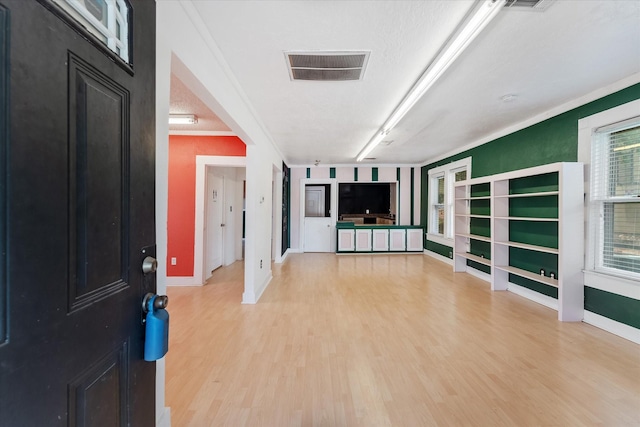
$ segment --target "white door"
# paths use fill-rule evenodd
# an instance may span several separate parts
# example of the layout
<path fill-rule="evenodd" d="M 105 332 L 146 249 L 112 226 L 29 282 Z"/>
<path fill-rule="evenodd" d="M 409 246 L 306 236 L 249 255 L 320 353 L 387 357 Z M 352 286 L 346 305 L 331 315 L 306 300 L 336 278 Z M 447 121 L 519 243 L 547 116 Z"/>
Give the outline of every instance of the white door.
<path fill-rule="evenodd" d="M 205 270 L 204 278 L 210 278 L 211 272 L 221 266 L 223 261 L 223 246 L 224 240 L 223 236 L 224 218 L 224 176 L 213 168 L 207 168 L 207 178 L 205 208 L 206 215 L 205 226 Z"/>
<path fill-rule="evenodd" d="M 326 216 L 325 203 L 325 186 L 305 186 L 305 205 L 304 252 L 331 252 L 332 220 L 331 216 Z"/>

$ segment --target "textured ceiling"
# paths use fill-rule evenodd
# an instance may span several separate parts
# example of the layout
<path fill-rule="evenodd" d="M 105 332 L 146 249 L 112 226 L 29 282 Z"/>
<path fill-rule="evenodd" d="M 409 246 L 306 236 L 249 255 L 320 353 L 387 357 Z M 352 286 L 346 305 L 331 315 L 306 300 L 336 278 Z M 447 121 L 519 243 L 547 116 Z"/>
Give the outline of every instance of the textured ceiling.
<path fill-rule="evenodd" d="M 319 158 L 323 164 L 354 163 L 357 154 L 371 138 L 432 60 L 474 4 L 473 0 L 387 1 L 197 1 L 193 3 L 257 114 L 289 164 L 310 164 Z M 640 72 L 640 1 L 590 0 L 556 0 L 543 12 L 504 9 L 387 137 L 393 143 L 375 149 L 370 155 L 376 158 L 375 163 L 417 163 L 426 162 L 517 124 L 560 105 Z M 284 51 L 341 50 L 371 51 L 364 77 L 361 81 L 325 82 L 290 81 Z M 501 96 L 514 93 L 517 99 L 503 103 Z M 172 79 L 172 112 L 187 112 L 175 110 Z"/>
<path fill-rule="evenodd" d="M 194 125 L 170 125 L 170 131 L 178 132 L 183 131 L 197 131 L 226 132 L 230 131 L 229 127 L 208 108 L 200 98 L 195 94 L 174 74 L 172 74 L 170 85 L 170 113 L 175 114 L 195 114 L 198 119 L 198 123 Z"/>

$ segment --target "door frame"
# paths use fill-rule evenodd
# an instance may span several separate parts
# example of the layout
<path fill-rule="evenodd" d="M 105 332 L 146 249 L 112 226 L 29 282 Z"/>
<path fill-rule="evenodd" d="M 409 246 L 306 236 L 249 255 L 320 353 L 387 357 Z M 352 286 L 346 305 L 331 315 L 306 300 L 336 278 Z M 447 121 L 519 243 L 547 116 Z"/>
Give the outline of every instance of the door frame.
<path fill-rule="evenodd" d="M 195 216 L 194 273 L 192 285 L 201 286 L 207 278 L 204 277 L 204 231 L 205 214 L 204 210 L 205 202 L 206 174 L 207 167 L 246 167 L 246 157 L 238 156 L 202 156 L 196 156 Z"/>
<path fill-rule="evenodd" d="M 226 224 L 226 209 L 227 201 L 232 199 L 235 194 L 234 192 L 230 199 L 226 193 L 227 179 L 226 172 L 222 172 L 221 176 L 216 176 L 222 180 L 222 187 L 221 194 L 217 196 L 219 202 L 221 202 L 222 207 L 220 211 L 220 217 L 217 219 L 211 204 L 207 202 L 207 198 L 212 197 L 212 190 L 209 186 L 210 173 L 215 174 L 218 167 L 208 165 L 205 169 L 205 187 L 203 229 L 204 227 L 203 238 L 203 279 L 207 281 L 214 269 L 210 269 L 209 262 L 211 256 L 210 252 L 211 248 L 208 236 L 212 227 L 216 227 L 216 224 Z M 227 260 L 225 250 L 226 240 L 226 229 L 220 230 L 220 265 L 216 269 L 225 265 Z M 235 199 L 231 205 L 236 205 Z M 232 215 L 237 213 L 235 211 Z"/>
<path fill-rule="evenodd" d="M 334 178 L 325 179 L 309 178 L 300 179 L 300 218 L 299 247 L 301 252 L 304 252 L 304 245 L 306 228 L 305 205 L 305 187 L 308 185 L 316 185 L 329 184 L 331 185 L 330 208 L 330 214 L 332 230 L 331 242 L 331 246 L 333 253 L 336 250 L 337 238 L 335 231 L 335 227 L 337 222 L 337 202 L 338 198 L 337 193 L 337 187 L 338 181 Z"/>

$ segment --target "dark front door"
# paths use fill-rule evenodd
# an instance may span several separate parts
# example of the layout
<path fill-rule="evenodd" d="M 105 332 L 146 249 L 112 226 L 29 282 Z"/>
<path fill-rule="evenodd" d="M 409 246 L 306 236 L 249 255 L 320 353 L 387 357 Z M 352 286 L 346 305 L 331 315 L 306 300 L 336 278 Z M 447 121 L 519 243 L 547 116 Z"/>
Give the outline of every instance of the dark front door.
<path fill-rule="evenodd" d="M 88 34 L 72 15 L 47 0 L 0 0 L 0 169 L 0 245 L 3 253 L 0 268 L 0 426 L 154 426 L 155 364 L 143 361 L 143 332 L 141 303 L 144 293 L 155 291 L 155 276 L 142 274 L 141 265 L 145 255 L 155 255 L 154 193 L 155 63 L 155 1 L 133 1 L 129 11 L 129 47 L 132 60 L 123 61 L 110 52 L 99 38 Z M 105 0 L 82 0 L 98 18 Z"/>

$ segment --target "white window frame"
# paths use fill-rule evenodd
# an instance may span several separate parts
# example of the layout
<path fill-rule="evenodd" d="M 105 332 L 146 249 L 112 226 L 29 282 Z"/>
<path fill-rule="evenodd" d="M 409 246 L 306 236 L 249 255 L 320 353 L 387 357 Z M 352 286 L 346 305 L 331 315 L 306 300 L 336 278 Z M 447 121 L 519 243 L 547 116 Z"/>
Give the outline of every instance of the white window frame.
<path fill-rule="evenodd" d="M 464 170 L 467 172 L 467 179 L 471 178 L 471 156 L 463 159 L 441 166 L 428 170 L 429 205 L 428 209 L 427 234 L 427 239 L 443 245 L 453 247 L 454 199 L 455 174 Z M 438 194 L 437 178 L 444 176 L 445 199 L 444 200 L 444 234 L 437 233 L 438 225 L 434 212 Z"/>
<path fill-rule="evenodd" d="M 84 2 L 77 0 L 53 0 L 89 31 L 99 39 L 102 40 L 107 47 L 127 63 L 130 63 L 129 40 L 129 10 L 127 3 L 123 0 L 102 0 L 106 3 L 107 9 L 107 14 L 106 25 L 94 17 L 86 8 Z M 116 33 L 116 29 L 119 24 L 121 38 Z"/>
<path fill-rule="evenodd" d="M 598 236 L 600 218 L 595 218 L 590 205 L 591 195 L 591 148 L 596 130 L 613 124 L 640 117 L 640 100 L 636 100 L 602 112 L 584 118 L 578 121 L 578 160 L 586 165 L 584 178 L 585 182 L 585 254 L 584 285 L 640 300 L 640 280 L 639 274 L 600 266 L 602 250 Z"/>

